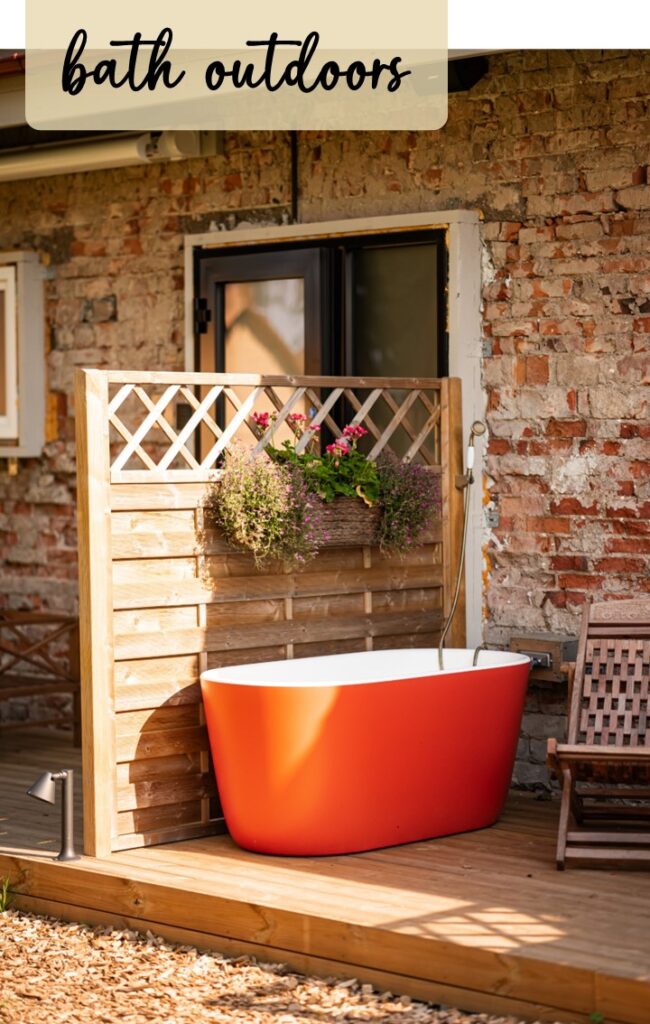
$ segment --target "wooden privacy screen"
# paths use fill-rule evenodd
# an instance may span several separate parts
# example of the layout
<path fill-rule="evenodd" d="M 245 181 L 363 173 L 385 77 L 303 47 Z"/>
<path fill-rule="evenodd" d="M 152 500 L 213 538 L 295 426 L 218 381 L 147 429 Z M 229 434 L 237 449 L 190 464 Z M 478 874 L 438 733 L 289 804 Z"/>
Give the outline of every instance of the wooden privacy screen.
<path fill-rule="evenodd" d="M 462 462 L 460 381 L 452 380 L 381 379 L 84 371 L 77 375 L 77 406 L 85 851 L 99 857 L 111 851 L 205 835 L 220 829 L 220 815 L 200 702 L 199 672 L 216 665 L 379 648 L 436 645 L 451 597 L 461 538 L 461 493 L 455 486 Z M 251 558 L 230 548 L 221 536 L 209 532 L 197 543 L 207 482 L 217 476 L 220 457 L 234 438 L 262 447 L 267 439 L 255 432 L 250 413 L 277 409 L 276 430 L 290 430 L 289 411 L 308 408 L 313 420 L 338 437 L 345 422 L 361 423 L 368 429 L 372 458 L 386 450 L 423 463 L 441 478 L 441 511 L 423 544 L 403 558 L 382 556 L 376 548 L 349 545 L 325 550 L 301 572 L 257 571 Z M 461 602 L 449 643 L 464 644 L 464 610 Z"/>

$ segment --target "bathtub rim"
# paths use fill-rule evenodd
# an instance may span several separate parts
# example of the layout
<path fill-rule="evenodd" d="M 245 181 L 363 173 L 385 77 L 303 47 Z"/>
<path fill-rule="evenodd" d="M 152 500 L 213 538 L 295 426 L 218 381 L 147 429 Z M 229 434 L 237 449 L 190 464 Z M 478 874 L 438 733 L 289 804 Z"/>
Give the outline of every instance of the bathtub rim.
<path fill-rule="evenodd" d="M 287 659 L 211 668 L 200 674 L 201 684 L 218 683 L 228 685 L 252 687 L 282 687 L 290 689 L 363 685 L 391 682 L 402 682 L 429 677 L 474 674 L 501 668 L 508 669 L 530 665 L 531 658 L 518 652 L 483 650 L 479 654 L 480 664 L 472 666 L 474 648 L 446 648 L 444 652 L 446 666 L 441 672 L 438 668 L 438 648 L 393 648 L 378 651 L 344 653 L 295 659 Z M 369 665 L 366 672 L 358 671 L 356 678 L 340 678 L 340 671 L 352 663 Z M 419 672 L 404 663 L 421 659 L 425 662 Z M 322 666 L 326 661 L 332 666 L 334 662 L 339 662 L 339 679 L 334 670 Z M 386 665 L 383 669 L 377 668 L 370 672 L 370 665 L 374 663 Z M 388 660 L 392 655 L 395 659 L 395 667 L 391 669 Z M 263 678 L 264 673 L 277 674 L 277 678 Z M 305 678 L 311 672 L 313 678 Z"/>

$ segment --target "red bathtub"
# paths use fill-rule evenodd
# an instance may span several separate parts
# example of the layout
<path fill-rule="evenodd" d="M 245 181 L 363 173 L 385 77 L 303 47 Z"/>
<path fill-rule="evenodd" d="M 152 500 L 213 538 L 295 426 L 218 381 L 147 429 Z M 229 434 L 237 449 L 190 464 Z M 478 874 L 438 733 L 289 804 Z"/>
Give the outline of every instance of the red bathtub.
<path fill-rule="evenodd" d="M 527 683 L 529 659 L 516 653 L 481 651 L 478 667 L 472 667 L 472 650 L 445 650 L 445 671 L 439 672 L 436 649 L 408 649 L 337 655 L 215 669 L 202 673 L 201 684 L 208 731 L 225 818 L 232 837 L 241 847 L 263 853 L 304 856 L 348 853 L 406 843 L 485 827 L 497 821 L 510 784 Z"/>

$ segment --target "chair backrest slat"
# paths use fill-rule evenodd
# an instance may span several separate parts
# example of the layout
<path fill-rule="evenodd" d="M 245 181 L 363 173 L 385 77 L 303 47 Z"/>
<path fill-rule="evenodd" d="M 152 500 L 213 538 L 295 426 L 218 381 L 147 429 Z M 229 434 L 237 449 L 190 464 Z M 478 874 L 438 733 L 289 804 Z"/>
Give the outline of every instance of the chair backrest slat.
<path fill-rule="evenodd" d="M 648 721 L 648 710 L 650 690 L 650 616 L 646 600 L 635 604 L 638 620 L 633 622 L 633 602 L 623 601 L 617 614 L 617 602 L 589 606 L 585 609 L 579 645 L 575 685 L 569 719 L 569 742 L 622 747 L 650 745 L 650 727 Z"/>

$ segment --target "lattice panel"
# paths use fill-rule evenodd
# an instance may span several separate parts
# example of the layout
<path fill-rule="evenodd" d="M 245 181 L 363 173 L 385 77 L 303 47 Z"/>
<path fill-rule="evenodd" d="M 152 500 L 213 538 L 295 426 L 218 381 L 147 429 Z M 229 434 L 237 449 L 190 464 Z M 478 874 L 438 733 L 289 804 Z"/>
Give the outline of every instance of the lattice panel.
<path fill-rule="evenodd" d="M 246 375 L 149 374 L 143 383 L 139 375 L 108 373 L 111 456 L 111 479 L 112 483 L 206 481 L 214 477 L 227 450 L 234 443 L 250 444 L 258 453 L 269 443 L 279 444 L 287 438 L 295 438 L 296 450 L 304 452 L 311 435 L 307 432 L 301 437 L 290 416 L 297 411 L 307 414 L 310 424 L 337 439 L 347 423 L 364 426 L 368 432 L 366 452 L 373 461 L 384 451 L 409 462 L 415 460 L 435 468 L 441 465 L 441 381 L 423 380 L 304 377 L 265 377 Z M 264 432 L 254 424 L 253 413 L 275 412 L 275 420 Z"/>
<path fill-rule="evenodd" d="M 648 744 L 648 701 L 650 686 L 650 639 L 603 639 L 587 640 L 579 733 L 579 742 L 617 746 L 642 746 Z"/>

